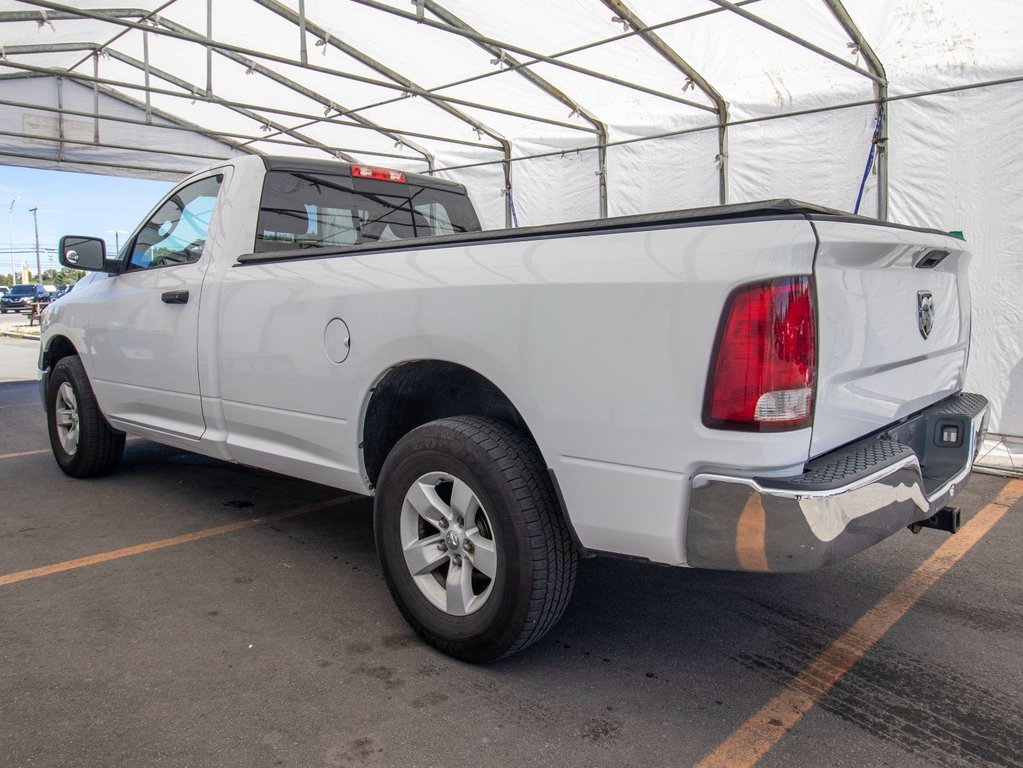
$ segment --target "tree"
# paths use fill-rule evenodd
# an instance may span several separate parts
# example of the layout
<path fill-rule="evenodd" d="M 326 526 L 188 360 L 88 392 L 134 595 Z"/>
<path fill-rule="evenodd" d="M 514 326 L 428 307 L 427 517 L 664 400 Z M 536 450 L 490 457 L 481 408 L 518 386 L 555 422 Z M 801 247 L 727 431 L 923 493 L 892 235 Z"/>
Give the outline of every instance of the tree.
<path fill-rule="evenodd" d="M 85 275 L 85 272 L 81 270 L 74 270 L 67 268 L 51 269 L 44 271 L 40 282 L 57 286 L 75 283 Z"/>

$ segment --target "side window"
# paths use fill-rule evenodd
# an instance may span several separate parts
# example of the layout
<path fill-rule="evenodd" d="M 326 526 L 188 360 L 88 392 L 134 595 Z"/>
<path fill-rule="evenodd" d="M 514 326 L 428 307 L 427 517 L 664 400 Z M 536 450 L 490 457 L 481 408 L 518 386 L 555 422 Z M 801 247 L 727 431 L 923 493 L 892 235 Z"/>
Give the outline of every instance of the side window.
<path fill-rule="evenodd" d="M 138 270 L 197 261 L 202 255 L 218 193 L 223 177 L 219 175 L 202 179 L 177 191 L 160 206 L 156 213 L 141 229 L 131 247 L 128 270 Z"/>

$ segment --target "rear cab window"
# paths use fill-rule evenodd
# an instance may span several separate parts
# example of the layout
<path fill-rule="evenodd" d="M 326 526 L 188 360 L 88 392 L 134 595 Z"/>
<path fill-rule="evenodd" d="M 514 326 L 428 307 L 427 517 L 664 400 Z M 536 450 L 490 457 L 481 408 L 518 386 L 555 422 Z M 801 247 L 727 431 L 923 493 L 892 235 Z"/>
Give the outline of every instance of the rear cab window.
<path fill-rule="evenodd" d="M 367 178 L 353 178 L 347 165 L 319 169 L 270 169 L 265 176 L 254 246 L 255 253 L 349 246 L 480 231 L 479 221 L 463 188 L 425 177 L 411 176 L 404 182 Z"/>

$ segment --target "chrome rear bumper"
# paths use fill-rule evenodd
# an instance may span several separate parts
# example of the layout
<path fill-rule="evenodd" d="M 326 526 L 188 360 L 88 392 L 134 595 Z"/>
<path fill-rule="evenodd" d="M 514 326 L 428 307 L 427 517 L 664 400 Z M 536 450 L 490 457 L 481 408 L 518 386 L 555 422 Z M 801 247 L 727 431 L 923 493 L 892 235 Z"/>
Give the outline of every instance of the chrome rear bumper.
<path fill-rule="evenodd" d="M 982 396 L 963 393 L 944 400 L 886 430 L 809 462 L 803 475 L 787 478 L 759 478 L 707 473 L 694 476 L 686 527 L 686 557 L 688 566 L 726 570 L 776 572 L 812 570 L 835 563 L 878 542 L 909 525 L 932 516 L 953 498 L 967 480 L 986 428 L 989 406 Z M 942 431 L 952 427 L 958 428 L 959 442 L 941 444 Z"/>

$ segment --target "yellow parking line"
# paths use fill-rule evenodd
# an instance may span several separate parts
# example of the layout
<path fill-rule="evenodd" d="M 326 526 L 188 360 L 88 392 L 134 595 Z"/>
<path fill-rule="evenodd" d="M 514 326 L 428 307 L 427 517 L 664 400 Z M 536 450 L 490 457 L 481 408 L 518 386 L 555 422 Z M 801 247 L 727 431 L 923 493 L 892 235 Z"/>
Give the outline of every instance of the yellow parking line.
<path fill-rule="evenodd" d="M 0 454 L 0 460 L 9 459 L 33 455 L 48 454 L 52 452 L 51 448 L 47 448 L 4 454 Z M 144 439 L 136 436 L 128 436 L 125 442 L 132 442 Z"/>
<path fill-rule="evenodd" d="M 784 689 L 744 723 L 698 764 L 698 768 L 741 768 L 755 765 L 887 632 L 896 622 L 906 614 L 934 583 L 973 547 L 1023 496 L 1023 480 L 1013 480 L 1005 485 L 995 500 L 983 508 L 955 535 L 949 538 L 891 592 L 882 598 L 847 631 L 789 682 Z"/>
<path fill-rule="evenodd" d="M 48 449 L 41 449 L 26 451 L 4 454 L 0 454 L 0 460 L 16 458 L 26 456 L 42 454 L 51 452 L 51 449 L 47 448 Z"/>
<path fill-rule="evenodd" d="M 245 520 L 174 537 L 159 540 L 40 567 L 16 572 L 0 576 L 0 587 L 27 580 L 119 559 L 237 531 L 363 499 L 364 497 L 350 494 L 345 496 L 308 504 L 295 509 L 258 518 Z"/>

